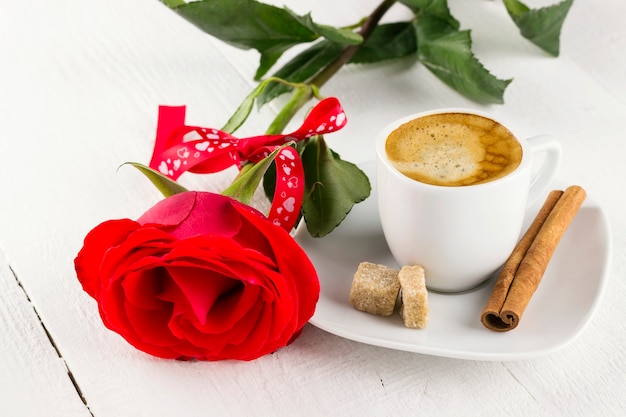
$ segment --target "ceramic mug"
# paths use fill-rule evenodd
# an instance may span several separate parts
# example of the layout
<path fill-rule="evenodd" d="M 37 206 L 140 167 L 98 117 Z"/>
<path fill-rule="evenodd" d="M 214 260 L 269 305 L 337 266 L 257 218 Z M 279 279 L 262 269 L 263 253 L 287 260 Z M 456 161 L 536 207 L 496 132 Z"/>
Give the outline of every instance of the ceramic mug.
<path fill-rule="evenodd" d="M 392 123 L 382 130 L 376 139 L 377 179 L 379 213 L 384 235 L 392 255 L 400 265 L 420 264 L 425 268 L 427 288 L 442 292 L 460 292 L 479 286 L 499 269 L 513 250 L 521 234 L 525 213 L 529 204 L 545 191 L 557 172 L 561 158 L 561 146 L 554 138 L 544 135 L 526 139 L 519 139 L 503 124 L 486 113 L 467 109 L 444 109 L 410 115 Z M 408 126 L 430 120 L 433 115 L 438 118 L 456 116 L 459 129 L 466 129 L 463 117 L 484 119 L 511 136 L 506 140 L 514 140 L 518 161 L 498 178 L 483 180 L 470 180 L 468 185 L 463 185 L 462 175 L 454 175 L 453 182 L 446 185 L 426 183 L 423 178 L 414 179 L 401 172 L 397 160 L 392 161 L 386 148 L 391 137 L 411 135 L 410 131 L 402 131 Z M 459 170 L 460 165 L 469 163 L 467 158 L 452 152 L 445 164 Z M 431 162 L 440 157 L 428 153 L 442 149 L 430 143 L 425 165 L 432 163 L 431 171 L 442 165 Z M 430 136 L 455 134 L 446 130 L 450 127 L 444 123 L 439 132 L 429 132 Z M 495 144 L 505 143 L 504 138 L 499 138 Z M 405 152 L 401 147 L 392 152 Z M 417 152 L 423 156 L 424 148 Z M 539 154 L 543 154 L 544 158 L 535 158 Z"/>

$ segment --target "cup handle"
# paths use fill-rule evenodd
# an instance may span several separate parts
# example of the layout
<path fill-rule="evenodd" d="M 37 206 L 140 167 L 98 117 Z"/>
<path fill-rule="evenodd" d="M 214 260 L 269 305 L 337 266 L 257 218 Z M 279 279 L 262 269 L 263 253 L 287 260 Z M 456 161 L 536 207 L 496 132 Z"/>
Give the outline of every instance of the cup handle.
<path fill-rule="evenodd" d="M 540 135 L 527 139 L 530 149 L 533 154 L 541 153 L 545 153 L 545 156 L 540 167 L 539 166 L 531 181 L 528 200 L 528 205 L 532 204 L 541 194 L 545 192 L 553 180 L 561 163 L 562 151 L 561 145 L 554 137 L 547 135 Z"/>

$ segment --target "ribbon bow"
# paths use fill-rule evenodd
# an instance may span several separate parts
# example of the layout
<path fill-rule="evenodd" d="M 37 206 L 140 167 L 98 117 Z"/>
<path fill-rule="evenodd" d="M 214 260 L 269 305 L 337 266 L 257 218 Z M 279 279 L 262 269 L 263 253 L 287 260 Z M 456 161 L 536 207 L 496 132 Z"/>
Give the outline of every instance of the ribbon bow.
<path fill-rule="evenodd" d="M 159 106 L 159 113 L 155 146 L 149 166 L 166 176 L 174 180 L 187 171 L 197 173 L 215 173 L 235 165 L 240 169 L 248 162 L 254 163 L 258 162 L 283 145 L 292 141 L 299 141 L 317 135 L 334 132 L 342 128 L 347 122 L 345 114 L 337 98 L 331 97 L 320 101 L 308 114 L 300 128 L 290 134 L 266 135 L 243 138 L 237 138 L 226 132 L 217 129 L 185 125 L 185 106 Z M 281 148 L 276 157 L 276 186 L 271 207 L 267 217 L 275 224 L 289 231 L 295 226 L 302 203 L 304 192 L 304 169 L 298 152 L 290 145 Z"/>

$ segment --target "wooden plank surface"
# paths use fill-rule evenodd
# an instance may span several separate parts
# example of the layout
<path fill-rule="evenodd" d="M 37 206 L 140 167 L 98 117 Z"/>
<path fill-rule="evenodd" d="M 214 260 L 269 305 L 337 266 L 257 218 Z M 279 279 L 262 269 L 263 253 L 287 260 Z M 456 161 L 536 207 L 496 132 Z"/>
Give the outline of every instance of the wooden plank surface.
<path fill-rule="evenodd" d="M 71 375 L 64 361 L 59 355 L 40 321 L 37 313 L 0 250 L 0 416 L 41 416 L 48 415 L 89 416 L 90 414 L 73 383 Z"/>
<path fill-rule="evenodd" d="M 522 134 L 552 133 L 560 138 L 565 152 L 560 178 L 583 185 L 606 209 L 612 225 L 614 256 L 608 288 L 592 324 L 571 345 L 552 355 L 527 361 L 500 363 L 456 360 L 395 351 L 345 340 L 309 325 L 295 344 L 253 362 L 194 363 L 158 360 L 138 352 L 101 324 L 95 302 L 81 291 L 71 264 L 88 229 L 109 218 L 137 217 L 160 197 L 133 168 L 116 168 L 125 161 L 146 162 L 150 155 L 158 104 L 187 104 L 190 122 L 220 127 L 252 87 L 258 57 L 255 52 L 235 50 L 204 35 L 155 0 L 72 0 L 11 2 L 0 0 L 0 217 L 0 245 L 7 257 L 0 257 L 0 319 L 1 331 L 0 415 L 123 416 L 298 415 L 387 416 L 398 415 L 619 416 L 626 410 L 626 375 L 624 304 L 626 297 L 626 222 L 623 215 L 626 169 L 623 160 L 626 126 L 626 33 L 620 19 L 626 14 L 626 3 L 616 0 L 601 3 L 576 0 L 564 29 L 562 56 L 553 60 L 519 37 L 500 2 L 449 1 L 454 13 L 473 33 L 476 53 L 499 78 L 516 78 L 505 95 L 505 106 L 479 106 L 446 89 L 422 67 L 401 62 L 377 66 L 358 66 L 345 69 L 324 88 L 325 95 L 339 95 L 350 118 L 346 129 L 327 138 L 335 150 L 356 163 L 373 158 L 372 134 L 390 121 L 403 115 L 435 107 L 479 107 L 511 122 Z M 282 1 L 302 14 L 310 9 L 319 20 L 333 25 L 356 21 L 376 5 L 374 1 L 301 1 Z M 185 185 L 220 191 L 234 174 L 230 172 L 210 178 L 184 178 Z M 277 109 L 271 106 L 256 112 L 241 134 L 263 132 Z M 85 398 L 86 408 L 68 376 L 68 368 Z M 43 330 L 40 319 L 54 341 L 59 354 Z M 397 6 L 391 15 L 400 17 L 406 12 Z"/>

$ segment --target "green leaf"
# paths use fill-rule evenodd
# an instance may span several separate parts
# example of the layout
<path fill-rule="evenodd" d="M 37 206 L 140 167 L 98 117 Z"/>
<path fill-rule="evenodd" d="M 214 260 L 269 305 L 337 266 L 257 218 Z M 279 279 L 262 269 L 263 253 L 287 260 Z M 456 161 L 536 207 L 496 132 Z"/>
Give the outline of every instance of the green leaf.
<path fill-rule="evenodd" d="M 302 16 L 298 15 L 286 7 L 285 8 L 292 16 L 295 19 L 302 25 L 319 34 L 330 41 L 344 45 L 357 45 L 363 42 L 362 36 L 350 29 L 342 28 L 336 28 L 331 26 L 319 24 L 313 21 L 310 13 Z"/>
<path fill-rule="evenodd" d="M 223 131 L 231 134 L 235 132 L 247 119 L 254 105 L 255 100 L 261 93 L 268 83 L 268 79 L 258 85 L 244 100 L 227 122 L 221 129 Z"/>
<path fill-rule="evenodd" d="M 404 4 L 413 10 L 418 16 L 425 13 L 436 17 L 446 22 L 451 26 L 457 30 L 460 26 L 459 22 L 451 15 L 447 0 L 399 0 L 399 2 Z"/>
<path fill-rule="evenodd" d="M 186 4 L 186 1 L 182 0 L 160 0 L 162 3 L 171 8 L 175 8 L 180 6 Z"/>
<path fill-rule="evenodd" d="M 263 184 L 264 193 L 269 200 L 272 201 L 274 196 L 276 183 L 276 170 L 273 164 L 266 172 L 263 178 Z"/>
<path fill-rule="evenodd" d="M 371 189 L 369 179 L 356 165 L 342 160 L 328 148 L 322 136 L 318 136 L 310 139 L 302 154 L 302 158 L 305 169 L 305 184 L 306 188 L 302 211 L 309 234 L 314 237 L 321 237 L 326 235 L 342 222 L 355 204 L 364 200 L 369 196 Z"/>
<path fill-rule="evenodd" d="M 321 40 L 302 52 L 298 54 L 272 75 L 273 78 L 279 78 L 288 82 L 295 83 L 303 83 L 309 80 L 313 77 L 321 70 L 336 59 L 341 53 L 343 49 L 341 45 L 324 40 Z M 291 90 L 293 88 L 283 83 L 281 84 L 276 83 L 269 86 L 260 95 L 258 101 L 259 106 L 265 104 L 277 97 Z"/>
<path fill-rule="evenodd" d="M 396 23 L 382 24 L 377 26 L 373 32 L 350 61 L 350 63 L 373 63 L 393 59 L 401 58 L 413 54 L 417 51 L 417 45 L 415 31 L 414 27 L 411 22 L 398 22 Z"/>
<path fill-rule="evenodd" d="M 222 131 L 232 134 L 246 121 L 253 107 L 255 101 L 272 82 L 280 82 L 275 78 L 268 78 L 262 82 L 247 96 L 227 122 L 222 128 Z"/>
<path fill-rule="evenodd" d="M 147 177 L 156 187 L 160 191 L 164 197 L 169 197 L 176 194 L 187 191 L 183 186 L 172 180 L 170 178 L 151 168 L 142 164 L 134 162 L 127 162 L 121 165 L 130 165 L 135 167 Z"/>
<path fill-rule="evenodd" d="M 560 47 L 560 33 L 565 19 L 573 3 L 573 0 L 565 0 L 558 4 L 552 6 L 536 9 L 530 9 L 524 4 L 517 0 L 503 0 L 509 14 L 520 30 L 521 35 L 545 51 L 554 56 L 558 56 Z"/>
<path fill-rule="evenodd" d="M 261 54 L 261 63 L 257 71 L 257 80 L 276 62 L 283 52 L 295 45 L 317 39 L 319 35 L 302 24 L 284 9 L 251 0 L 202 0 L 178 6 L 173 9 L 181 16 L 205 32 L 229 44 L 242 49 L 257 49 Z"/>
<path fill-rule="evenodd" d="M 416 29 L 418 50 L 418 59 L 434 74 L 441 80 L 456 91 L 479 103 L 503 103 L 503 95 L 506 88 L 512 80 L 501 80 L 489 73 L 473 54 L 471 50 L 471 39 L 469 31 L 459 31 L 445 21 L 429 14 L 422 14 L 414 24 Z"/>
<path fill-rule="evenodd" d="M 269 155 L 262 160 L 255 164 L 246 164 L 242 169 L 235 180 L 221 193 L 224 195 L 229 196 L 245 204 L 249 204 L 264 175 L 274 160 L 281 149 L 285 146 L 289 146 L 289 143 L 276 149 Z"/>
<path fill-rule="evenodd" d="M 242 49 L 255 49 L 261 53 L 260 63 L 255 76 L 257 80 L 264 76 L 285 51 L 296 45 L 311 42 L 322 36 L 341 44 L 360 44 L 363 38 L 349 29 L 339 29 L 314 22 L 310 15 L 299 16 L 286 8 L 280 8 L 253 0 L 201 0 L 185 4 L 172 0 L 161 0 L 184 18 L 205 32 L 229 44 Z"/>

